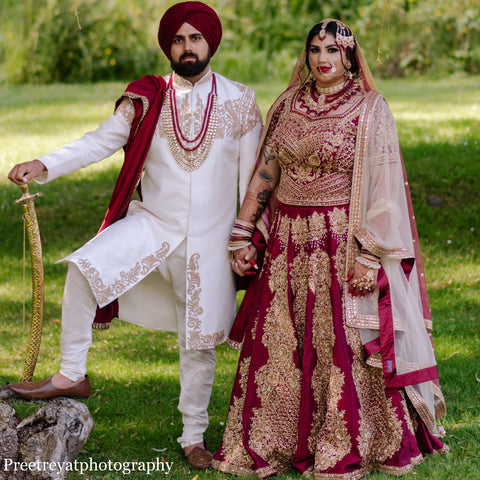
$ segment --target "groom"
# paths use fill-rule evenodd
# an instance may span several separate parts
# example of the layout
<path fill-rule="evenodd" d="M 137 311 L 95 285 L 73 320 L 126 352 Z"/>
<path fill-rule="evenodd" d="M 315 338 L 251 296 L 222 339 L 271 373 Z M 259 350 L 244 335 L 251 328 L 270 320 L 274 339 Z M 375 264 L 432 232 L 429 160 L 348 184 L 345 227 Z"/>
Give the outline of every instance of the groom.
<path fill-rule="evenodd" d="M 173 71 L 164 77 L 147 76 L 130 84 L 116 105 L 115 112 L 95 130 L 61 148 L 32 161 L 15 165 L 8 176 L 14 183 L 23 184 L 32 179 L 44 183 L 104 159 L 120 149 L 125 149 L 125 160 L 99 234 L 64 260 L 69 262 L 62 307 L 61 364 L 57 374 L 44 380 L 9 385 L 10 389 L 25 398 L 43 399 L 64 396 L 88 397 L 91 389 L 86 370 L 87 355 L 92 341 L 91 327 L 105 328 L 113 317 L 151 328 L 178 332 L 180 375 L 179 409 L 182 413 L 183 431 L 178 440 L 190 465 L 195 468 L 209 468 L 212 456 L 205 447 L 204 433 L 208 425 L 208 408 L 215 372 L 215 347 L 227 338 L 235 314 L 236 302 L 234 277 L 231 271 L 226 245 L 236 214 L 237 201 L 243 199 L 254 162 L 261 129 L 261 117 L 253 90 L 211 71 L 208 63 L 220 44 L 223 29 L 215 11 L 204 3 L 191 1 L 173 5 L 160 20 L 158 37 L 160 46 L 170 61 Z M 135 186 L 139 189 L 140 200 L 130 201 Z"/>

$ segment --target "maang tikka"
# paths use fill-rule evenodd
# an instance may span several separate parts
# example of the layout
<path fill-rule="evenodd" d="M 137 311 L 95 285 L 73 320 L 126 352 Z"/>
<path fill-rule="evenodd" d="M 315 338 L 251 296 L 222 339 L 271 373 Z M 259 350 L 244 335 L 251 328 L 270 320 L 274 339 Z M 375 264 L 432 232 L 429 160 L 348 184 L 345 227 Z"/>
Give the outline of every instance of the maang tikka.
<path fill-rule="evenodd" d="M 318 34 L 319 39 L 322 41 L 326 38 L 326 27 L 330 22 L 334 22 L 336 25 L 336 30 L 335 37 L 337 45 L 342 47 L 346 50 L 348 48 L 353 50 L 355 46 L 355 37 L 346 25 L 333 19 L 327 19 L 322 21 L 322 25 L 320 30 Z"/>

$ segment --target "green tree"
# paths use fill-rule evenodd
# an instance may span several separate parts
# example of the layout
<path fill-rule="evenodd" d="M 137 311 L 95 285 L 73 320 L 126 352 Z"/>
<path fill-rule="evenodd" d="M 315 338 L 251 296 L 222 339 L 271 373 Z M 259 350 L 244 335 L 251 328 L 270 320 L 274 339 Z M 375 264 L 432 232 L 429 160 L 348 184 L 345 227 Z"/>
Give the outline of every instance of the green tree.
<path fill-rule="evenodd" d="M 461 72 L 473 74 L 480 72 L 480 0 L 338 0 L 334 1 L 298 0 L 213 0 L 207 2 L 215 8 L 222 20 L 224 34 L 219 53 L 214 58 L 214 67 L 222 73 L 245 82 L 253 82 L 267 77 L 284 81 L 289 75 L 309 29 L 323 17 L 337 18 L 348 24 L 356 34 L 372 69 L 376 75 L 392 77 L 428 74 L 438 76 Z M 0 81 L 13 83 L 30 82 L 84 82 L 104 80 L 127 80 L 149 73 L 165 73 L 169 67 L 157 44 L 158 20 L 163 11 L 176 1 L 169 0 L 21 0 L 1 0 L 0 9 Z"/>

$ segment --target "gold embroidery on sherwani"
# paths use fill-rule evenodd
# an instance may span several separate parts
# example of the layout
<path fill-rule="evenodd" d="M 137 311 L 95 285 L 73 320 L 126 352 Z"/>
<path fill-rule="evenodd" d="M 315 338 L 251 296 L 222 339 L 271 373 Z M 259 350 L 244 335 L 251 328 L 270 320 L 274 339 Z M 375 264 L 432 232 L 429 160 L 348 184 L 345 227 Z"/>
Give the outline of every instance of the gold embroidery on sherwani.
<path fill-rule="evenodd" d="M 186 272 L 187 276 L 186 299 L 187 331 L 187 346 L 191 349 L 200 349 L 213 348 L 221 342 L 225 335 L 224 331 L 217 332 L 211 335 L 202 335 L 200 326 L 202 321 L 200 317 L 203 313 L 203 309 L 200 304 L 201 280 L 199 270 L 199 263 L 200 255 L 197 252 L 190 257 L 190 259 L 187 264 Z"/>
<path fill-rule="evenodd" d="M 137 133 L 140 126 L 147 113 L 149 106 L 149 102 L 147 97 L 130 92 L 126 91 L 128 92 L 124 92 L 123 96 L 128 98 L 132 100 L 138 100 L 142 101 L 142 115 L 136 128 L 135 134 Z"/>
<path fill-rule="evenodd" d="M 127 123 L 131 124 L 135 116 L 135 110 L 132 99 L 127 96 L 122 99 L 120 103 L 116 109 L 114 114 L 122 117 Z"/>
<path fill-rule="evenodd" d="M 209 156 L 214 142 L 218 139 L 231 138 L 237 140 L 252 130 L 261 123 L 261 114 L 256 103 L 253 90 L 241 84 L 229 81 L 232 90 L 237 89 L 232 98 L 225 99 L 226 95 L 217 95 L 214 90 L 216 78 L 210 70 L 198 83 L 213 86 L 206 105 L 188 80 L 175 74 L 170 78 L 173 82 L 166 95 L 156 130 L 156 134 L 166 139 L 173 157 L 179 166 L 186 171 L 191 172 L 200 168 Z M 182 89 L 185 94 L 182 102 L 180 95 L 175 94 L 175 88 Z"/>
<path fill-rule="evenodd" d="M 104 305 L 109 303 L 120 296 L 130 287 L 136 284 L 152 270 L 164 261 L 170 248 L 168 243 L 164 242 L 159 250 L 136 263 L 129 271 L 124 271 L 120 272 L 120 278 L 115 279 L 114 281 L 107 285 L 103 282 L 100 272 L 93 266 L 89 260 L 83 259 L 78 259 L 78 266 L 82 273 L 88 281 L 99 305 Z"/>
<path fill-rule="evenodd" d="M 255 95 L 253 91 L 245 86 L 234 82 L 242 93 L 241 98 L 235 99 L 228 99 L 223 104 L 219 104 L 218 109 L 219 117 L 216 137 L 221 138 L 228 137 L 237 139 L 246 134 L 262 122 L 261 115 L 259 109 L 255 107 Z"/>
<path fill-rule="evenodd" d="M 256 107 L 254 91 L 241 84 L 236 84 L 239 90 L 243 94 L 237 99 L 228 99 L 222 102 L 223 98 L 217 97 L 216 101 L 217 119 L 217 123 L 214 135 L 214 139 L 222 139 L 226 137 L 237 139 L 246 134 L 252 130 L 261 123 L 261 115 L 259 109 Z M 191 132 L 194 138 L 202 128 L 203 113 L 206 107 L 203 103 L 200 98 L 197 98 L 195 107 L 192 111 L 186 102 L 177 106 L 179 120 L 182 131 Z M 161 138 L 166 138 L 165 123 L 166 116 L 170 114 L 170 110 L 166 108 L 162 108 L 162 110 L 156 132 Z"/>

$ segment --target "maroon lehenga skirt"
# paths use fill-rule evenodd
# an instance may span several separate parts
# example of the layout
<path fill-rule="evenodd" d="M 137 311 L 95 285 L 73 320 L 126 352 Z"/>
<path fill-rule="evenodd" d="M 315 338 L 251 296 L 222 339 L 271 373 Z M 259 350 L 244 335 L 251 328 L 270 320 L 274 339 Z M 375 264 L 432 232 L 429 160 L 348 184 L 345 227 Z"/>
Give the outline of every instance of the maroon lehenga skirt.
<path fill-rule="evenodd" d="M 278 203 L 261 274 L 256 281 L 255 291 L 248 291 L 236 320 L 237 324 L 245 323 L 245 332 L 223 442 L 214 456 L 213 467 L 221 471 L 239 475 L 256 475 L 263 478 L 295 468 L 306 475 L 320 479 L 342 478 L 357 479 L 374 469 L 398 475 L 406 473 L 423 460 L 422 454 L 444 449 L 442 442 L 429 432 L 410 404 L 402 389 L 386 389 L 381 369 L 366 365 L 358 330 L 345 325 L 342 297 L 344 285 L 348 218 L 348 205 L 321 207 L 297 207 Z"/>

